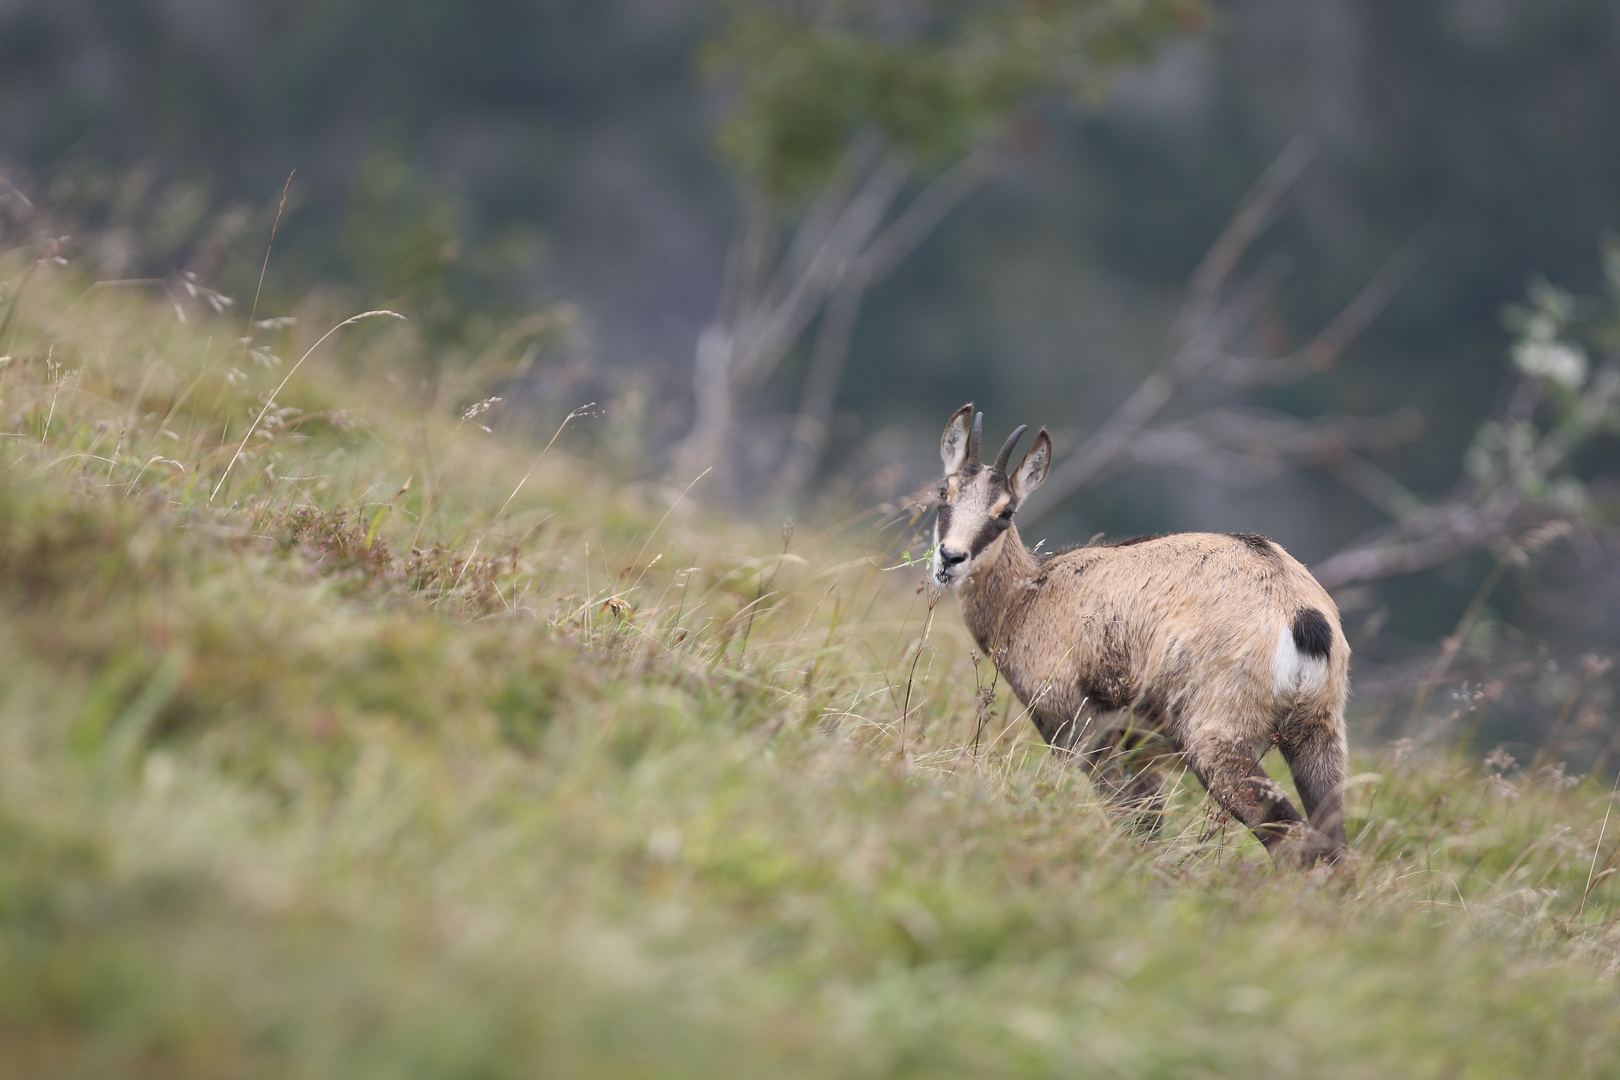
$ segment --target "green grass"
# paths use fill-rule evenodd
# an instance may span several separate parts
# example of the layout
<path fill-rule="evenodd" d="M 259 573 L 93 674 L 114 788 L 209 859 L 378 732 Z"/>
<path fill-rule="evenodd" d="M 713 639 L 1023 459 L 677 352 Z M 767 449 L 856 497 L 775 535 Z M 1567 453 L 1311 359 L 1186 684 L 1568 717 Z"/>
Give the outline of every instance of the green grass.
<path fill-rule="evenodd" d="M 973 657 L 950 599 L 929 615 L 916 569 L 888 569 L 903 538 L 856 522 L 790 538 L 706 512 L 677 490 L 623 482 L 609 421 L 578 420 L 549 450 L 520 436 L 526 417 L 459 419 L 500 365 L 434 375 L 404 326 L 360 324 L 309 357 L 226 473 L 251 424 L 296 358 L 345 312 L 290 329 L 280 366 L 241 360 L 240 321 L 176 317 L 145 299 L 42 275 L 29 286 L 0 350 L 0 518 L 0 1077 L 33 1077 L 1254 1076 L 1571 1077 L 1620 1075 L 1616 886 L 1607 872 L 1620 837 L 1607 784 L 1491 770 L 1445 754 L 1402 760 L 1362 746 L 1351 800 L 1352 874 L 1336 879 L 1275 872 L 1258 847 L 1184 786 L 1164 837 L 1144 842 L 1111 822 L 1083 777 L 1051 760 Z"/>

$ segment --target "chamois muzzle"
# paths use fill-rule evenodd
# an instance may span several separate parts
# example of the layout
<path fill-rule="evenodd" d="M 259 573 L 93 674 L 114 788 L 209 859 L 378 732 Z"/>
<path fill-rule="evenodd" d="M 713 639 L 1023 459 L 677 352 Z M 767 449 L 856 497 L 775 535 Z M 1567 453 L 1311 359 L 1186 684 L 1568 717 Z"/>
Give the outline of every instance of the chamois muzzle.
<path fill-rule="evenodd" d="M 949 572 L 964 562 L 968 557 L 968 553 L 964 551 L 957 551 L 947 548 L 941 548 L 939 552 L 939 559 L 944 573 L 940 578 L 942 582 L 948 582 L 950 576 Z"/>

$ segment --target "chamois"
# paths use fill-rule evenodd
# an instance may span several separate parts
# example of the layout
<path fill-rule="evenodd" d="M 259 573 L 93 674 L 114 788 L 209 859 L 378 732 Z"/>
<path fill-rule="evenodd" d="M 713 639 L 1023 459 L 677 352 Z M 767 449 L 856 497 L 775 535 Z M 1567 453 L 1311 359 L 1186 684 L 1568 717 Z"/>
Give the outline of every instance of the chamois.
<path fill-rule="evenodd" d="M 940 441 L 943 464 L 931 573 L 940 584 L 954 587 L 967 628 L 1027 709 L 1047 744 L 1087 764 L 1105 795 L 1155 829 L 1165 800 L 1160 766 L 1179 755 L 1220 806 L 1251 829 L 1278 862 L 1337 861 L 1345 850 L 1342 795 L 1347 755 L 1344 715 L 1350 654 L 1333 600 L 1301 564 L 1264 536 L 1199 533 L 1174 534 L 1080 547 L 1044 557 L 1026 550 L 1012 519 L 1020 503 L 1046 478 L 1054 453 L 1044 427 L 1015 471 L 1008 472 L 1009 458 L 1027 426 L 1016 428 L 988 469 L 981 462 L 982 417 L 969 403 L 953 415 Z M 1259 765 L 1269 745 L 1278 745 L 1296 782 L 1308 823 Z"/>

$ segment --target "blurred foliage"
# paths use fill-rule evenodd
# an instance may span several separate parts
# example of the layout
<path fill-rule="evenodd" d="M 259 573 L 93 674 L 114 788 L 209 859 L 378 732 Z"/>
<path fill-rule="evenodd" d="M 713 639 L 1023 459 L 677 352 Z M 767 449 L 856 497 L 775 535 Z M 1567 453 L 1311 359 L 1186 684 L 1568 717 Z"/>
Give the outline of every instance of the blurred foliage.
<path fill-rule="evenodd" d="M 1059 0 L 918 0 L 841 0 L 825 4 L 730 0 L 728 21 L 705 51 L 707 67 L 722 78 L 733 105 L 720 133 L 722 145 L 746 176 L 778 195 L 806 195 L 827 181 L 858 131 L 871 126 L 925 167 L 938 166 L 966 151 L 1039 93 L 1100 95 L 1108 71 L 1149 55 L 1170 31 L 1192 29 L 1202 21 L 1202 6 L 1194 0 Z"/>
<path fill-rule="evenodd" d="M 370 304 L 408 307 L 428 334 L 454 339 L 477 310 L 506 314 L 534 302 L 556 201 L 577 181 L 577 162 L 607 138 L 672 150 L 676 171 L 706 169 L 690 50 L 705 21 L 704 9 L 590 0 L 474 0 L 470 2 L 342 0 L 289 4 L 273 0 L 179 6 L 148 0 L 108 5 L 90 0 L 45 0 L 0 11 L 0 94 L 17 105 L 0 123 L 0 169 L 75 231 L 121 230 L 130 242 L 105 267 L 112 276 L 162 275 L 198 259 L 216 215 L 252 206 L 252 221 L 238 221 L 212 284 L 235 296 L 252 294 L 275 206 L 289 171 L 297 172 L 268 286 L 284 306 L 319 285 L 348 284 Z"/>
<path fill-rule="evenodd" d="M 350 206 L 344 218 L 341 249 L 352 274 L 402 306 L 418 313 L 432 335 L 440 338 L 462 308 L 452 286 L 465 228 L 465 212 L 452 195 L 415 169 L 396 148 L 379 148 L 362 161 L 354 180 Z"/>
<path fill-rule="evenodd" d="M 1510 353 L 1517 370 L 1540 384 L 1546 396 L 1537 414 L 1510 428 L 1489 421 L 1478 434 L 1463 461 L 1468 474 L 1487 484 L 1501 481 L 1503 453 L 1511 447 L 1543 450 L 1529 455 L 1530 468 L 1516 478 L 1531 497 L 1565 503 L 1570 513 L 1583 514 L 1593 501 L 1582 476 L 1569 470 L 1570 458 L 1591 440 L 1620 436 L 1620 330 L 1620 238 L 1605 236 L 1602 251 L 1605 295 L 1579 299 L 1542 279 L 1531 282 L 1526 303 L 1506 306 L 1502 323 L 1517 335 Z M 1596 352 L 1600 362 L 1595 368 L 1588 349 Z"/>

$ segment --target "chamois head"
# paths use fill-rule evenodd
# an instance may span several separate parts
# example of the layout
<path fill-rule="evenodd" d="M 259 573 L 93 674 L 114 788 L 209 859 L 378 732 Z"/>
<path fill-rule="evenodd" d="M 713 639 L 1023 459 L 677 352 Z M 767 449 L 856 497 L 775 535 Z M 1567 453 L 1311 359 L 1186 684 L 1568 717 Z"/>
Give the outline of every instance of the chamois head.
<path fill-rule="evenodd" d="M 1044 427 L 1016 470 L 1009 475 L 1007 468 L 1010 456 L 1028 425 L 1020 425 L 1004 443 L 993 465 L 987 467 L 981 462 L 982 413 L 975 413 L 971 403 L 957 411 L 946 426 L 940 445 L 945 477 L 938 492 L 940 503 L 935 528 L 932 573 L 941 584 L 956 585 L 998 554 L 999 542 L 1010 525 L 1019 504 L 1045 479 L 1052 461 L 1052 443 Z"/>

